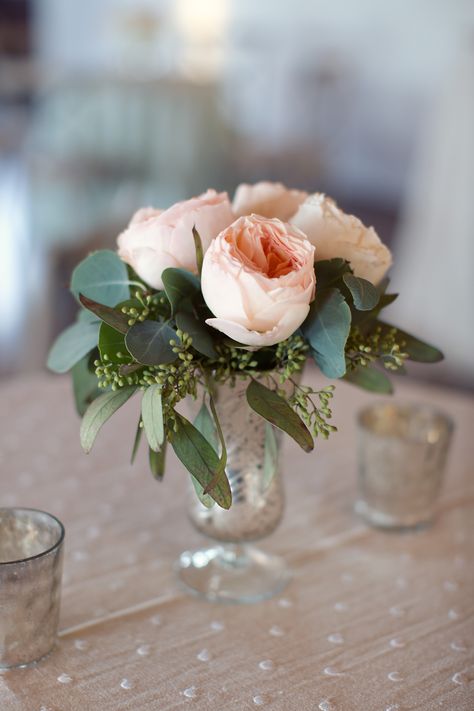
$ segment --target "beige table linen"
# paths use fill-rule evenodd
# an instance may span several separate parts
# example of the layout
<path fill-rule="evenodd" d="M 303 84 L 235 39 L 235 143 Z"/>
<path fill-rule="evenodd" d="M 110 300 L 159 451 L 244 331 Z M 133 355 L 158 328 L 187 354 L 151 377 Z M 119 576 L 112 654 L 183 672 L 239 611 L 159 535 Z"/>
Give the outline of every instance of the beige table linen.
<path fill-rule="evenodd" d="M 182 549 L 199 545 L 203 540 L 192 528 L 185 515 L 186 474 L 171 455 L 164 483 L 156 483 L 147 472 L 144 447 L 134 468 L 128 464 L 140 400 L 137 396 L 103 428 L 92 455 L 82 454 L 68 378 L 38 377 L 2 385 L 0 389 L 0 429 L 1 504 L 38 507 L 56 514 L 66 525 L 66 553 L 60 641 L 51 655 L 33 668 L 0 673 L 0 711 L 173 711 L 179 709 L 219 711 L 247 710 L 302 711 L 473 711 L 474 707 L 474 411 L 473 400 L 456 393 L 397 379 L 397 399 L 429 401 L 449 412 L 456 422 L 456 431 L 439 518 L 431 529 L 410 533 L 386 533 L 369 528 L 353 514 L 356 479 L 355 411 L 375 397 L 338 383 L 333 408 L 339 431 L 308 456 L 291 443 L 284 448 L 288 507 L 281 529 L 263 545 L 285 557 L 295 573 L 293 581 L 279 598 L 249 606 L 219 606 L 188 596 L 178 589 L 171 565 Z M 316 380 L 314 370 L 307 379 Z"/>

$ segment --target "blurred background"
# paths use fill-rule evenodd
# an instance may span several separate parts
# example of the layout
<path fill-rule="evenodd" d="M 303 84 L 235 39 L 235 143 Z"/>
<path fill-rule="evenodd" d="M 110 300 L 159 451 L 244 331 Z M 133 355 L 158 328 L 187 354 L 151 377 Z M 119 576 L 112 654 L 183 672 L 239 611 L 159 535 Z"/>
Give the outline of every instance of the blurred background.
<path fill-rule="evenodd" d="M 269 179 L 310 191 L 325 191 L 375 229 L 394 252 L 393 288 L 403 294 L 386 317 L 443 348 L 447 357 L 443 364 L 416 373 L 457 387 L 474 388 L 474 305 L 470 290 L 474 261 L 474 5 L 472 0 L 401 0 L 394 4 L 373 0 L 155 0 L 0 0 L 0 378 L 42 368 L 53 337 L 73 319 L 74 305 L 66 290 L 73 265 L 90 250 L 114 246 L 116 236 L 139 205 L 163 207 L 212 187 L 232 192 L 238 183 Z"/>

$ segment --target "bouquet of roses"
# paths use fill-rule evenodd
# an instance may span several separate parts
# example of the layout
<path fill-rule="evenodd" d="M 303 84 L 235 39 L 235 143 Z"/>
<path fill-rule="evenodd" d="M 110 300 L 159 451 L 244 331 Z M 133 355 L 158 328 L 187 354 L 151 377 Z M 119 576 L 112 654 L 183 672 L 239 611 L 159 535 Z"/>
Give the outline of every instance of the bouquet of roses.
<path fill-rule="evenodd" d="M 162 478 L 167 441 L 205 494 L 226 509 L 232 503 L 226 475 L 226 445 L 213 399 L 218 383 L 248 379 L 246 394 L 249 407 L 270 423 L 287 433 L 306 451 L 313 449 L 315 436 L 327 437 L 336 428 L 330 424 L 333 383 L 318 392 L 300 383 L 298 375 L 308 358 L 313 360 L 328 379 L 342 379 L 369 390 L 384 393 L 392 392 L 387 371 L 404 372 L 406 360 L 434 362 L 442 358 L 440 351 L 380 319 L 380 312 L 398 296 L 387 292 L 391 254 L 372 228 L 366 228 L 357 218 L 343 213 L 333 200 L 321 194 L 311 195 L 276 184 L 239 185 L 231 204 L 226 193 L 208 192 L 165 209 L 141 208 L 118 238 L 118 252 L 103 250 L 91 254 L 74 269 L 70 288 L 80 305 L 77 322 L 60 335 L 49 354 L 48 366 L 59 373 L 71 370 L 77 409 L 82 416 L 81 443 L 88 453 L 100 428 L 136 391 L 142 391 L 141 414 L 133 449 L 133 460 L 143 430 L 147 438 L 152 472 Z M 198 389 L 204 393 L 199 420 L 192 423 L 175 408 L 187 396 L 197 397 Z M 218 445 L 212 446 L 206 432 L 211 421 Z"/>

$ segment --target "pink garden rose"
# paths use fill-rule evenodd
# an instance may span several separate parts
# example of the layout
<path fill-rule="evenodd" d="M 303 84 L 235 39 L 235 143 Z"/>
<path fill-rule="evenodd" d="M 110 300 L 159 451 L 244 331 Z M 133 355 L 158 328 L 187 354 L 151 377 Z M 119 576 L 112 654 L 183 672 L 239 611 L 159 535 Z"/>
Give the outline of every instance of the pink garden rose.
<path fill-rule="evenodd" d="M 283 221 L 287 222 L 307 197 L 307 192 L 287 188 L 281 183 L 262 181 L 253 185 L 241 184 L 237 187 L 232 204 L 233 211 L 236 216 L 249 215 L 253 213 L 269 218 L 277 218 Z"/>
<path fill-rule="evenodd" d="M 211 241 L 224 229 L 231 224 L 234 219 L 227 193 L 218 193 L 212 189 L 197 197 L 177 203 L 163 211 L 152 208 L 142 208 L 136 212 L 126 230 L 118 236 L 118 253 L 122 260 L 129 264 L 146 283 L 157 290 L 164 287 L 160 276 L 166 267 L 178 267 L 196 273 L 197 269 L 194 243 L 192 229 L 194 225 L 200 235 L 204 252 L 208 247 Z"/>
<path fill-rule="evenodd" d="M 305 319 L 315 293 L 314 256 L 314 247 L 299 230 L 277 219 L 269 219 L 256 215 L 241 217 L 221 232 L 211 244 L 204 258 L 201 280 L 204 299 L 215 317 L 205 322 L 242 344 L 256 347 L 269 346 L 282 341 L 295 332 Z"/>
<path fill-rule="evenodd" d="M 347 214 L 337 207 L 336 202 L 322 194 L 317 193 L 308 197 L 290 219 L 290 223 L 302 230 L 316 249 L 315 254 L 316 261 L 339 257 L 348 260 L 356 276 L 366 279 L 375 284 L 379 283 L 391 265 L 392 259 L 389 249 L 382 243 L 373 227 L 367 228 L 358 218 Z"/>

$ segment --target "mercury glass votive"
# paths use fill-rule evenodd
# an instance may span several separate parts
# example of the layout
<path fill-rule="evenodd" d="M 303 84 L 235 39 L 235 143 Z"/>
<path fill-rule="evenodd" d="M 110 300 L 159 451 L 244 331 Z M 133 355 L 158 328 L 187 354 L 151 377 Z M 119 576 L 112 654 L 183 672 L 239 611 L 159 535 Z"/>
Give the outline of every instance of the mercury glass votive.
<path fill-rule="evenodd" d="M 25 666 L 38 660 L 50 652 L 56 641 L 59 616 L 64 534 L 64 527 L 58 519 L 45 512 L 23 508 L 0 508 L 0 669 Z"/>
<path fill-rule="evenodd" d="M 446 459 L 454 425 L 449 417 L 429 405 L 413 404 L 397 404 L 384 402 L 369 406 L 358 414 L 359 490 L 355 510 L 372 525 L 388 528 L 405 528 L 421 526 L 433 520 L 442 483 Z"/>

